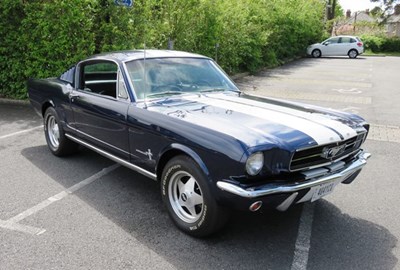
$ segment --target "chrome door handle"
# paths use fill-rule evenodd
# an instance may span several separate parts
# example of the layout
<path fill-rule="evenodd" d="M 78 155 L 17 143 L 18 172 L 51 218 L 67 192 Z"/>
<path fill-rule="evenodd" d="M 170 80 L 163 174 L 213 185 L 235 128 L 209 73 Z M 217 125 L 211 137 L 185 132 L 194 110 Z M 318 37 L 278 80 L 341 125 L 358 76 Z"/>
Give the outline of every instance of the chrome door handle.
<path fill-rule="evenodd" d="M 78 99 L 80 97 L 79 94 L 70 93 L 69 96 L 69 97 L 71 100 Z"/>

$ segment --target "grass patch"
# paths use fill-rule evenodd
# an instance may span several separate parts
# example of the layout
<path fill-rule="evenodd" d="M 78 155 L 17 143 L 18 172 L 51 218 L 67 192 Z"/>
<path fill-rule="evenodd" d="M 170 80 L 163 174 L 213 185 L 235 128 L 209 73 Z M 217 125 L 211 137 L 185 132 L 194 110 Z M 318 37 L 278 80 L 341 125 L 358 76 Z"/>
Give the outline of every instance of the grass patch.
<path fill-rule="evenodd" d="M 366 56 L 400 56 L 400 52 L 381 52 L 375 53 L 377 52 L 373 52 L 370 50 L 366 50 L 363 55 Z"/>

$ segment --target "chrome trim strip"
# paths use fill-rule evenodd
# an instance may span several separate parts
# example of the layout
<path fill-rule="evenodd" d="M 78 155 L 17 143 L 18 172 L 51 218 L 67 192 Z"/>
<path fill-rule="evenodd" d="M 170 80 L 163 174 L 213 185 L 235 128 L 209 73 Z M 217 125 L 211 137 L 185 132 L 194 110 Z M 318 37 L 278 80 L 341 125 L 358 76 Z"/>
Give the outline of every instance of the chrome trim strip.
<path fill-rule="evenodd" d="M 315 145 L 307 147 L 296 149 L 295 153 L 296 152 L 299 152 L 304 150 L 308 150 L 313 148 L 326 146 L 332 144 L 336 144 L 334 143 L 338 144 L 342 143 L 348 140 L 350 140 L 356 137 L 362 135 L 364 135 L 368 132 L 361 132 L 356 135 L 350 138 L 344 140 L 336 141 L 330 143 L 318 145 Z"/>
<path fill-rule="evenodd" d="M 65 136 L 72 140 L 108 158 L 118 163 L 135 171 L 156 181 L 157 181 L 157 177 L 156 174 L 150 172 L 144 169 L 126 161 L 111 154 L 94 146 L 79 139 L 69 134 L 65 134 Z"/>
<path fill-rule="evenodd" d="M 110 83 L 117 83 L 117 80 L 93 80 L 91 81 L 87 81 L 84 83 L 88 85 L 91 84 L 95 84 Z"/>
<path fill-rule="evenodd" d="M 90 138 L 91 139 L 95 140 L 100 143 L 107 145 L 109 147 L 114 148 L 114 149 L 119 151 L 125 154 L 129 155 L 130 153 L 115 146 L 101 140 L 90 135 L 67 124 L 67 127 L 75 132 L 79 133 L 85 136 Z M 70 134 L 69 136 L 71 136 Z"/>
<path fill-rule="evenodd" d="M 331 143 L 319 145 L 316 145 L 299 149 L 298 149 L 292 154 L 291 159 L 289 165 L 289 171 L 292 172 L 296 172 L 298 171 L 310 169 L 317 168 L 332 164 L 334 162 L 339 161 L 351 155 L 360 150 L 360 148 L 356 149 L 350 153 L 338 159 L 336 159 L 327 163 L 320 164 L 314 165 L 310 167 L 305 167 L 293 170 L 291 169 L 291 165 L 294 159 L 293 160 L 295 153 L 308 150 L 315 148 L 326 146 L 332 144 L 336 144 L 338 145 L 346 141 L 351 140 L 361 135 L 364 137 L 360 140 L 364 142 L 366 137 L 367 132 L 359 132 L 361 133 L 357 133 L 357 135 L 352 137 L 345 140 L 338 141 Z M 354 140 L 353 144 L 359 141 L 359 140 Z"/>
<path fill-rule="evenodd" d="M 275 183 L 268 184 L 258 187 L 259 189 L 250 188 L 248 189 L 244 189 L 234 184 L 223 181 L 218 181 L 217 186 L 222 190 L 242 197 L 249 198 L 255 198 L 273 194 L 282 193 L 291 193 L 329 182 L 334 181 L 343 181 L 354 173 L 359 170 L 367 163 L 367 159 L 372 155 L 366 152 L 361 152 L 357 157 L 358 159 L 349 165 L 341 171 L 330 175 L 321 177 L 311 180 L 299 183 L 299 182 L 284 185 L 274 184 Z"/>
<path fill-rule="evenodd" d="M 290 170 L 290 172 L 300 172 L 298 171 L 313 169 L 322 167 L 327 166 L 328 166 L 334 163 L 342 160 L 352 155 L 358 151 L 361 151 L 360 147 L 352 152 L 345 155 L 339 158 L 332 161 L 331 161 L 324 163 L 319 164 L 307 167 L 299 168 L 301 169 Z"/>

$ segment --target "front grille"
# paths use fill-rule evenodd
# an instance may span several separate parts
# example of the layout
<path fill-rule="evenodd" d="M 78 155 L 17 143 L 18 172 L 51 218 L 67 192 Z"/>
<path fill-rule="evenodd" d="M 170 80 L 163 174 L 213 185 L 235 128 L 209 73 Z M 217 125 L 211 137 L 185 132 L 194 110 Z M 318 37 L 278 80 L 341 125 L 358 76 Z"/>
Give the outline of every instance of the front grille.
<path fill-rule="evenodd" d="M 321 146 L 318 146 L 298 151 L 294 153 L 290 166 L 290 171 L 296 171 L 325 165 L 345 158 L 357 154 L 361 145 L 365 139 L 367 133 L 363 133 L 354 137 L 341 142 L 339 142 Z"/>

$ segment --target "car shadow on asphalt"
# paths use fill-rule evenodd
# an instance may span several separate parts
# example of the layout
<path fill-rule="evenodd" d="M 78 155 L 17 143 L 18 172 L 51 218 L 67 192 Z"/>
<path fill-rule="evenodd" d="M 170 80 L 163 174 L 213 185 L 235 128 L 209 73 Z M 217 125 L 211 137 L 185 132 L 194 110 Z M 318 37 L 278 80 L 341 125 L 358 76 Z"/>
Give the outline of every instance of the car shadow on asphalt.
<path fill-rule="evenodd" d="M 325 200 L 320 200 L 316 205 L 315 209 L 310 252 L 309 265 L 307 269 L 363 269 L 394 269 L 398 261 L 392 251 L 396 246 L 399 240 L 384 227 L 362 219 L 352 217 L 344 213 L 334 205 Z"/>
<path fill-rule="evenodd" d="M 32 107 L 26 104 L 22 105 L 8 104 L 4 104 L 0 103 L 0 127 L 2 128 L 0 131 L 0 135 L 6 135 L 6 134 L 31 128 L 36 127 L 42 124 L 42 120 L 34 111 Z"/>
<path fill-rule="evenodd" d="M 180 232 L 170 220 L 161 200 L 159 184 L 124 167 L 120 167 L 74 194 L 108 219 L 134 237 L 178 269 L 290 269 L 292 263 L 302 206 L 297 206 L 284 213 L 274 212 L 258 213 L 234 212 L 226 227 L 218 233 L 205 239 L 197 239 Z M 320 200 L 317 204 L 311 244 L 310 263 L 311 269 L 339 269 L 333 265 L 325 263 L 342 263 L 344 269 L 368 269 L 370 265 L 380 265 L 379 269 L 388 269 L 397 261 L 391 252 L 398 240 L 384 228 L 370 222 L 342 214 L 338 208 L 326 201 Z M 67 188 L 76 183 L 75 177 L 69 182 L 65 175 L 71 174 L 71 170 L 80 171 L 80 166 L 94 168 L 100 171 L 106 164 L 104 158 L 87 150 L 66 159 L 52 156 L 45 147 L 25 148 L 21 153 L 36 166 L 54 180 Z M 351 256 L 357 256 L 361 261 L 357 259 L 351 260 Z M 65 166 L 66 162 L 74 165 Z M 376 252 L 373 257 L 370 252 Z M 51 161 L 52 167 L 47 166 Z"/>
<path fill-rule="evenodd" d="M 344 60 L 351 61 L 366 60 L 366 58 L 361 56 L 359 56 L 356 58 L 351 59 L 347 56 L 328 56 L 319 58 L 318 59 L 329 60 Z M 314 59 L 314 60 L 318 60 L 316 59 Z"/>

